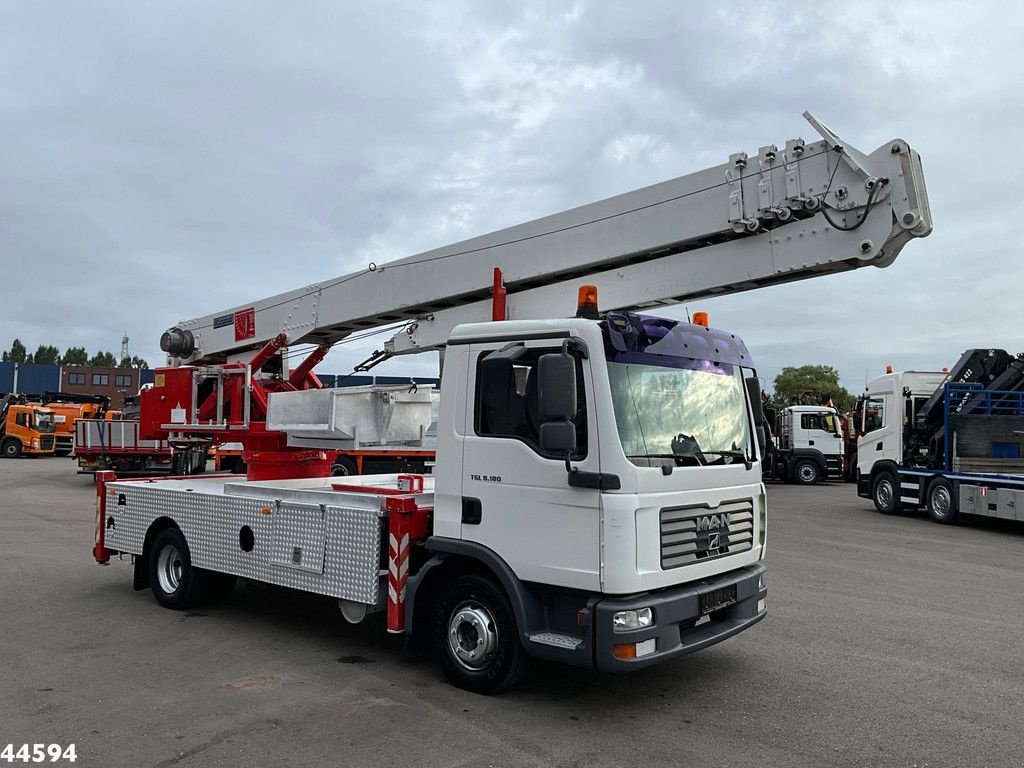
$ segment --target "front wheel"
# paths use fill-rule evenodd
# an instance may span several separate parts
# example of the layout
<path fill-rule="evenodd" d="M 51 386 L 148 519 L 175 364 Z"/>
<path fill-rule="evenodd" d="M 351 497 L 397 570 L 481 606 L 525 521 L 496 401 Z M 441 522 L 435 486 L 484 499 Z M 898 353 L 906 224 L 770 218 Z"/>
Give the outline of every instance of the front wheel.
<path fill-rule="evenodd" d="M 794 469 L 793 475 L 796 482 L 802 485 L 812 485 L 818 482 L 820 478 L 820 470 L 818 466 L 815 462 L 809 460 L 805 460 L 799 462 Z"/>
<path fill-rule="evenodd" d="M 940 477 L 934 480 L 928 488 L 927 497 L 927 511 L 930 518 L 937 523 L 950 524 L 957 522 L 958 517 L 957 503 L 954 496 L 952 483 L 948 480 Z"/>
<path fill-rule="evenodd" d="M 872 498 L 876 508 L 880 513 L 890 515 L 894 514 L 899 510 L 898 491 L 898 482 L 895 474 L 883 470 L 874 480 L 872 484 Z"/>
<path fill-rule="evenodd" d="M 0 449 L 4 458 L 19 458 L 22 452 L 22 446 L 19 440 L 10 437 L 8 440 L 4 441 Z"/>
<path fill-rule="evenodd" d="M 433 605 L 431 634 L 435 655 L 444 674 L 456 686 L 476 693 L 487 694 L 498 692 L 513 685 L 525 674 L 529 660 L 521 645 L 512 607 L 500 587 L 488 578 L 477 575 L 466 575 L 457 578 L 442 588 Z"/>

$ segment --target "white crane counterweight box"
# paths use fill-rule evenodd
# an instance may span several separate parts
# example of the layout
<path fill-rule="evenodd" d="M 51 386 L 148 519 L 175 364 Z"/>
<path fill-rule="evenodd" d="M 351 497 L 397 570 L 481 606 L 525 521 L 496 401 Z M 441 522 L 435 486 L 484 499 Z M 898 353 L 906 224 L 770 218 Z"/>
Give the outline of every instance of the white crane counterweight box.
<path fill-rule="evenodd" d="M 269 397 L 267 428 L 287 433 L 289 445 L 338 449 L 381 448 L 393 446 L 421 446 L 426 432 L 432 421 L 432 389 L 400 386 L 373 386 L 272 393 Z"/>

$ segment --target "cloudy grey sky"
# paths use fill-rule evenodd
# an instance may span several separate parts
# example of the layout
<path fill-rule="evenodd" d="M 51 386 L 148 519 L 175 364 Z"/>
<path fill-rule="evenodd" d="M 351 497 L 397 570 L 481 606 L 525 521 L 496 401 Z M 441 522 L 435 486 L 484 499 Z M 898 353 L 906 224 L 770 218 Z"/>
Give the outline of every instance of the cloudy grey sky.
<path fill-rule="evenodd" d="M 805 4 L 641 2 L 316 2 L 1 2 L 0 19 L 0 347 L 17 335 L 33 350 L 39 343 L 117 350 L 126 329 L 132 352 L 159 364 L 158 335 L 175 321 L 211 312 L 714 165 L 736 152 L 815 133 L 799 116 L 808 108 L 865 152 L 894 137 L 906 138 L 923 156 L 935 224 L 933 236 L 910 244 L 889 270 L 871 269 L 703 302 L 715 325 L 742 334 L 768 380 L 783 366 L 827 361 L 853 391 L 891 362 L 899 368 L 948 366 L 966 346 L 1000 346 L 1022 352 L 1022 239 L 1014 159 L 1024 124 L 1023 12 L 1015 2 Z M 371 342 L 339 347 L 320 369 L 345 373 L 373 347 Z M 437 365 L 432 358 L 389 360 L 380 373 L 430 373 Z"/>

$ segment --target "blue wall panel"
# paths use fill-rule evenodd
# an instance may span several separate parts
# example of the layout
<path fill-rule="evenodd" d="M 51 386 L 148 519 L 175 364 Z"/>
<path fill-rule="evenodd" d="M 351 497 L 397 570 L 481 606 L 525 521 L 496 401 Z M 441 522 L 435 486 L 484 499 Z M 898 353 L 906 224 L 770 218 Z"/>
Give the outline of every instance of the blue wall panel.
<path fill-rule="evenodd" d="M 13 392 L 15 385 L 15 368 L 17 364 L 17 393 L 33 396 L 41 395 L 45 391 L 58 391 L 60 387 L 60 367 L 55 365 L 47 365 L 27 363 L 16 364 L 9 362 L 0 363 L 0 392 Z"/>

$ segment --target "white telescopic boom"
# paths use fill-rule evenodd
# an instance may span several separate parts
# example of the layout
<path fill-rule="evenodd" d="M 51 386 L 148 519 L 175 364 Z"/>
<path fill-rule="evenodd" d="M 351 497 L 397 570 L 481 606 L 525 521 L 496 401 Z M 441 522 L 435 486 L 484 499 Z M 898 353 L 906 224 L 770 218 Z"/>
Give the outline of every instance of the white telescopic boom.
<path fill-rule="evenodd" d="M 405 321 L 410 323 L 385 345 L 388 355 L 440 348 L 458 323 L 491 320 L 493 270 L 500 267 L 508 293 L 507 319 L 523 319 L 570 316 L 575 312 L 576 286 L 584 282 L 598 286 L 601 309 L 641 309 L 747 290 L 870 265 L 887 267 L 911 238 L 928 236 L 932 223 L 919 155 L 899 138 L 866 155 L 851 147 L 808 113 L 804 115 L 824 139 L 810 144 L 796 138 L 780 148 L 763 146 L 755 157 L 739 152 L 722 165 L 444 247 L 179 324 L 160 343 L 175 363 L 222 362 L 229 356 L 242 357 L 284 332 L 288 343 L 332 344 L 354 333 Z"/>

